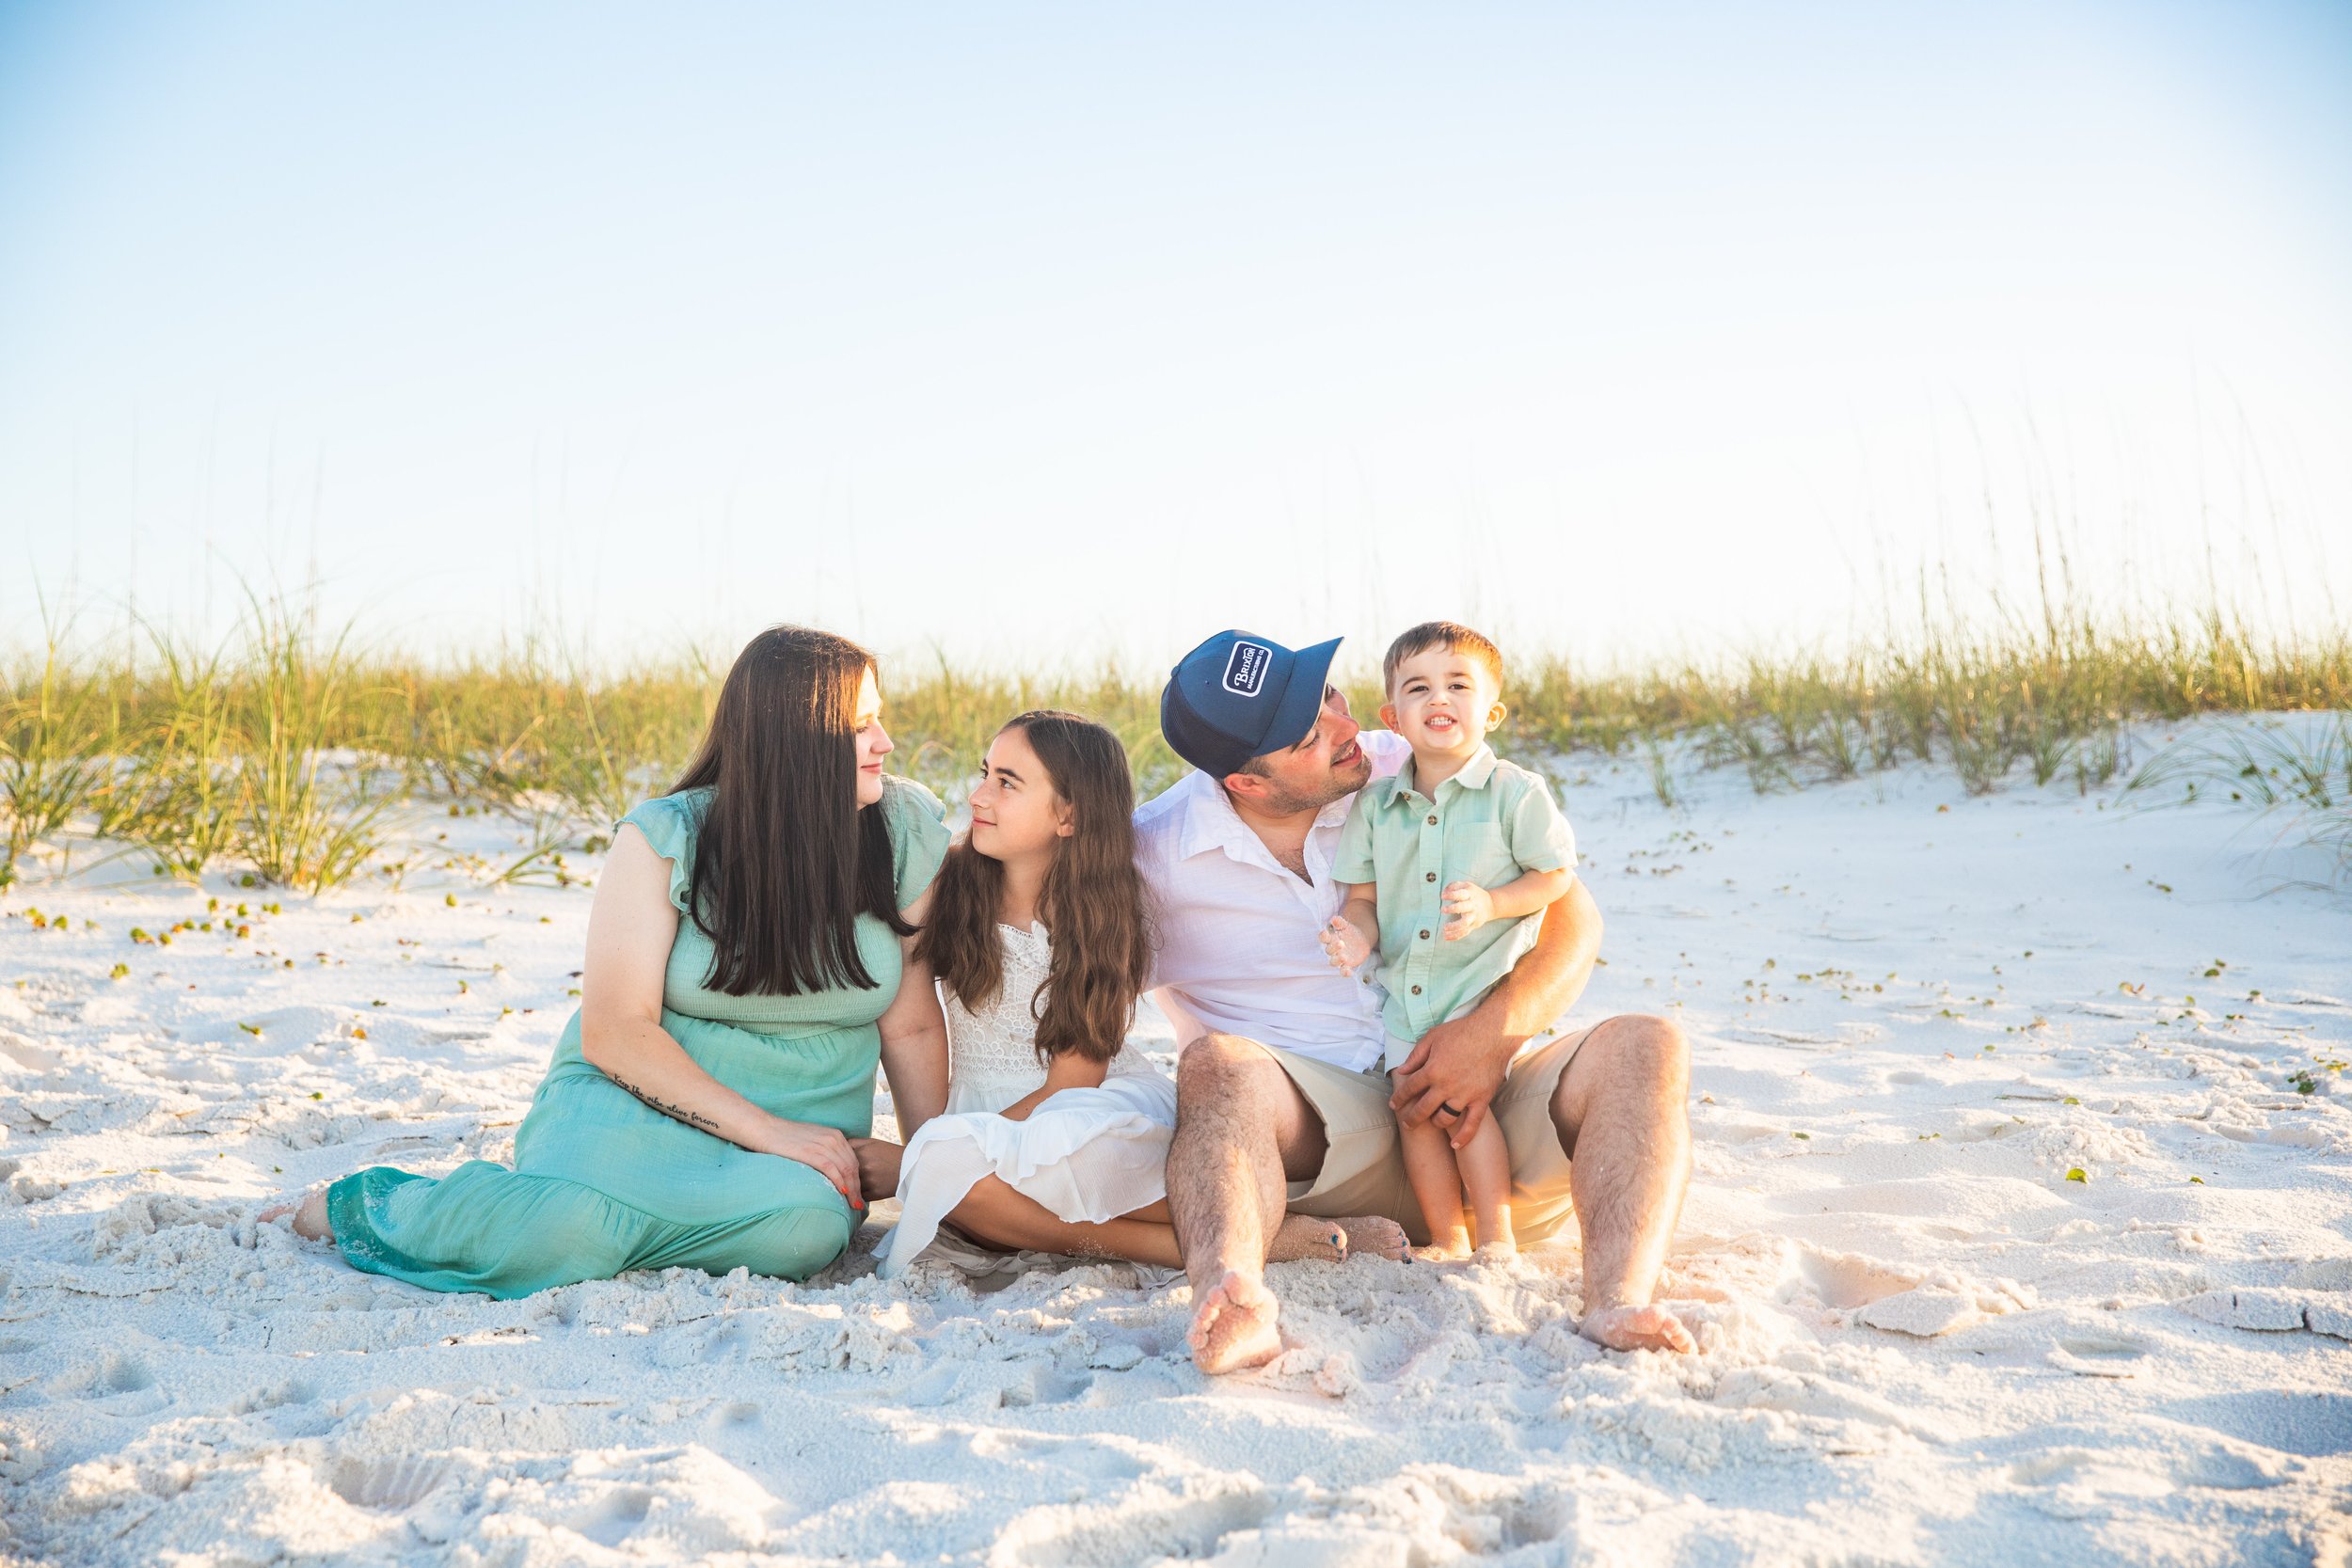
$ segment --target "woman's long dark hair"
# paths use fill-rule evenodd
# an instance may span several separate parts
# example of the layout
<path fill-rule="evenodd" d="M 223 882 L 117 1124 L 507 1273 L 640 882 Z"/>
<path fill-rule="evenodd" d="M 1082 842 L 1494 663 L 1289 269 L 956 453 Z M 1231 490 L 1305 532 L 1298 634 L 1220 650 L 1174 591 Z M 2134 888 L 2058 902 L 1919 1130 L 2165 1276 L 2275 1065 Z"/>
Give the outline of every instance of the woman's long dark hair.
<path fill-rule="evenodd" d="M 1123 1042 L 1152 965 L 1152 941 L 1144 883 L 1134 863 L 1133 784 L 1127 757 L 1118 738 L 1104 726 L 1064 711 L 1031 711 L 1011 719 L 1004 730 L 1021 730 L 1045 769 L 1050 786 L 1072 808 L 1074 832 L 1060 841 L 1040 895 L 1040 913 L 1051 934 L 1053 950 L 1048 977 L 1029 1002 L 1041 1060 L 1070 1051 L 1095 1061 L 1109 1061 Z M 949 850 L 915 951 L 966 1006 L 977 1008 L 993 1000 L 1003 985 L 1002 944 L 997 931 L 1004 867 L 972 847 L 967 837 Z"/>
<path fill-rule="evenodd" d="M 883 812 L 858 808 L 855 732 L 857 701 L 873 656 L 844 638 L 808 628 L 780 625 L 752 639 L 729 672 L 698 752 L 669 793 L 708 786 L 713 792 L 701 822 L 691 874 L 691 915 L 716 950 L 705 986 L 729 995 L 792 995 L 846 986 L 871 990 L 877 983 L 859 958 L 854 935 L 857 915 L 874 914 L 902 937 L 914 930 L 898 913 L 892 846 Z"/>

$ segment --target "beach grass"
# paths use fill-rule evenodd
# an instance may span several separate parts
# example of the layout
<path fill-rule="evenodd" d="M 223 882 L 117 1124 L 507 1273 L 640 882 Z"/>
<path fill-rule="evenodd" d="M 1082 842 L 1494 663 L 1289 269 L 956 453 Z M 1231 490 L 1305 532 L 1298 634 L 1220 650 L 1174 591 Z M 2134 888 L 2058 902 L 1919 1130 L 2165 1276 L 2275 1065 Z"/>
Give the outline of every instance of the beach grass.
<path fill-rule="evenodd" d="M 241 626 L 212 646 L 135 627 L 80 648 L 56 625 L 0 673 L 0 885 L 28 852 L 67 839 L 147 861 L 159 875 L 186 879 L 229 866 L 266 882 L 316 891 L 396 863 L 383 859 L 387 813 L 398 805 L 495 811 L 530 825 L 532 847 L 492 878 L 560 876 L 561 853 L 596 838 L 636 800 L 668 786 L 699 740 L 728 660 L 700 652 L 595 672 L 551 639 L 531 639 L 460 659 L 433 659 L 366 647 L 350 628 L 320 630 L 301 608 L 255 597 Z M 1676 804 L 1692 767 L 1737 768 L 1758 792 L 1801 788 L 1917 762 L 1946 767 L 1970 793 L 2025 784 L 2090 790 L 2132 768 L 2132 725 L 2211 714 L 2352 711 L 2352 635 L 2267 636 L 2217 610 L 2128 622 L 2069 613 L 1977 630 L 1931 620 L 1842 647 L 1607 668 L 1543 655 L 1513 661 L 1498 750 L 1523 757 L 1595 753 L 1639 763 L 1663 803 Z M 1160 673 L 1109 666 L 1032 674 L 968 668 L 938 657 L 888 661 L 882 673 L 898 769 L 959 800 L 1001 721 L 1025 708 L 1063 707 L 1100 720 L 1121 736 L 1146 796 L 1184 772 L 1157 732 Z M 2259 773 L 2268 806 L 2308 810 L 2325 832 L 2338 832 L 2351 784 L 2342 753 L 2310 758 L 2214 752 L 2178 759 L 2183 778 Z M 1344 680 L 1357 714 L 1371 722 L 1382 700 L 1375 675 Z"/>

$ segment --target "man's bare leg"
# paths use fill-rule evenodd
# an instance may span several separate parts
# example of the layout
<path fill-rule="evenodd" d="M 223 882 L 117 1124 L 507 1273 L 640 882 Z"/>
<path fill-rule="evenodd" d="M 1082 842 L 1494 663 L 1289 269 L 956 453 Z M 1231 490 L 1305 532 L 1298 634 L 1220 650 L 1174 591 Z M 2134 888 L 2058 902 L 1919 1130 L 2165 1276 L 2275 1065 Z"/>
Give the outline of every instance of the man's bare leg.
<path fill-rule="evenodd" d="M 1288 1180 L 1307 1179 L 1320 1167 L 1327 1147 L 1320 1121 L 1290 1079 L 1262 1046 L 1232 1036 L 1209 1035 L 1184 1048 L 1178 1063 L 1178 1121 L 1167 1162 L 1168 1201 L 1185 1270 L 1194 1291 L 1195 1315 L 1188 1338 L 1198 1367 L 1212 1374 L 1264 1364 L 1279 1354 L 1279 1305 L 1262 1278 L 1269 1243 L 1286 1211 Z"/>
<path fill-rule="evenodd" d="M 1627 1015 L 1605 1021 L 1579 1047 L 1551 1099 L 1552 1118 L 1571 1157 L 1571 1188 L 1582 1242 L 1585 1297 L 1584 1336 L 1611 1348 L 1695 1350 L 1689 1329 L 1671 1312 L 1651 1301 L 1684 1196 L 1690 1166 L 1687 1041 L 1677 1024 L 1650 1015 Z"/>

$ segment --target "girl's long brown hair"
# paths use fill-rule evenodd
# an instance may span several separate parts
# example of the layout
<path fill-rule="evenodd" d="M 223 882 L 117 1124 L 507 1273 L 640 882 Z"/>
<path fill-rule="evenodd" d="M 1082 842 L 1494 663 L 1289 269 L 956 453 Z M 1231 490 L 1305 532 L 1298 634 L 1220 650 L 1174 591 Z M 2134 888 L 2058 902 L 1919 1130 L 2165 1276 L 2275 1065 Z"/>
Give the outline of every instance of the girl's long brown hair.
<path fill-rule="evenodd" d="M 1108 728 L 1067 712 L 1040 710 L 1016 715 L 1003 729 L 1021 731 L 1042 765 L 1054 792 L 1073 810 L 1073 832 L 1061 840 L 1041 888 L 1039 911 L 1050 932 L 1053 949 L 1048 977 L 1029 1002 L 1041 1060 L 1072 1051 L 1093 1061 L 1109 1061 L 1123 1042 L 1152 965 L 1152 939 L 1144 883 L 1134 863 L 1133 781 L 1124 749 Z M 1002 944 L 998 929 L 1003 865 L 972 848 L 968 837 L 952 847 L 933 889 L 931 910 L 914 950 L 967 1007 L 977 1008 L 994 1000 L 1003 984 Z"/>
<path fill-rule="evenodd" d="M 873 914 L 902 937 L 914 929 L 898 914 L 892 846 L 882 808 L 859 810 L 854 739 L 858 695 L 873 656 L 846 639 L 810 628 L 780 625 L 755 637 L 740 654 L 723 684 L 700 750 L 669 793 L 709 786 L 691 870 L 691 917 L 715 945 L 707 987 L 730 995 L 794 995 L 843 986 L 870 990 L 877 984 L 857 952 L 855 924 L 860 914 Z"/>

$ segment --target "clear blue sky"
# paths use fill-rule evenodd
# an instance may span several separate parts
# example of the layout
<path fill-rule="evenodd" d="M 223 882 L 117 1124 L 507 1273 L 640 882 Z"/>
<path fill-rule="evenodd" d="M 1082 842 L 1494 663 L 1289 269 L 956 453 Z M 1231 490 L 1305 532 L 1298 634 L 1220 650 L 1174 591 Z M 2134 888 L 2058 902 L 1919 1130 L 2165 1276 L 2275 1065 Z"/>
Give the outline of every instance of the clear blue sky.
<path fill-rule="evenodd" d="M 461 647 L 548 623 L 608 653 L 732 639 L 779 617 L 1005 664 L 1115 655 L 1154 664 L 1218 625 L 1361 640 L 1439 612 L 1590 655 L 1837 634 L 1922 560 L 1987 585 L 2027 560 L 2034 516 L 2063 525 L 2102 593 L 2199 591 L 2207 572 L 2279 625 L 2352 595 L 2352 6 L 2267 1 L 2008 5 L 1047 7 L 0 4 L 0 642 L 28 641 L 36 584 L 93 608 L 224 626 L 238 577 L 320 580 L 329 614 L 411 647 Z"/>

